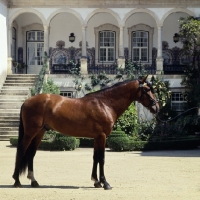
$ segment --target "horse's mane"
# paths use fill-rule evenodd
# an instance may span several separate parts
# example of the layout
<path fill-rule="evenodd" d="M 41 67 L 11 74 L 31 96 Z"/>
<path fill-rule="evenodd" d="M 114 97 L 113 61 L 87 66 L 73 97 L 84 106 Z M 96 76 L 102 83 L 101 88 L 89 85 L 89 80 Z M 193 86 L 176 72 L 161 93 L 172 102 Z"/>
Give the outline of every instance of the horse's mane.
<path fill-rule="evenodd" d="M 126 80 L 122 82 L 118 82 L 112 85 L 113 86 L 108 86 L 104 88 L 94 92 L 86 94 L 85 96 L 92 95 L 96 94 L 95 95 L 101 94 L 105 92 L 109 91 L 121 85 L 125 85 L 127 83 L 132 82 L 138 80 L 136 79 L 134 80 Z"/>

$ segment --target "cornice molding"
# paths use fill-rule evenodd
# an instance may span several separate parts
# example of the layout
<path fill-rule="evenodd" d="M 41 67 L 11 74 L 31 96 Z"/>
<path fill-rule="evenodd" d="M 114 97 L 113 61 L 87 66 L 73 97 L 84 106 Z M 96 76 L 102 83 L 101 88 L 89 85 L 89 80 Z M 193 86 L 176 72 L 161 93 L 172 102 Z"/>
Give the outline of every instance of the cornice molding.
<path fill-rule="evenodd" d="M 0 0 L 0 1 L 5 2 L 6 2 L 8 6 L 12 8 L 19 7 L 57 7 L 78 8 L 128 8 L 132 7 L 135 8 L 145 8 L 170 7 L 177 7 L 181 8 L 192 7 L 196 7 L 200 6 L 200 1 L 198 0 L 183 0 L 185 1 L 175 0 L 171 1 L 167 0 L 162 0 L 162 2 L 159 0 L 120 0 L 122 1 L 116 0 L 65 0 L 56 0 L 58 1 L 52 0 L 47 0 L 49 1 L 43 0 L 28 0 L 30 1 L 24 0 Z"/>

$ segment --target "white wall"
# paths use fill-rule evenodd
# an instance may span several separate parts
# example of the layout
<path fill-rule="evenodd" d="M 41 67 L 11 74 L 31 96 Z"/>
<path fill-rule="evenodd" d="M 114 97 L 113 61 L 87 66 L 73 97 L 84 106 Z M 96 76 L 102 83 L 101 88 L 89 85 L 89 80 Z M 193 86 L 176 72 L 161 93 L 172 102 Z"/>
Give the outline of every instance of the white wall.
<path fill-rule="evenodd" d="M 72 46 L 78 48 L 79 48 L 79 42 L 82 41 L 82 30 L 80 22 L 77 17 L 72 14 L 68 13 L 59 13 L 61 14 L 58 14 L 51 20 L 50 25 L 50 30 L 49 47 L 53 47 L 54 48 L 56 47 L 56 43 L 58 40 L 62 40 L 65 41 L 65 48 L 68 48 Z M 69 43 L 69 37 L 70 33 L 74 33 L 75 35 L 75 42 L 71 43 L 70 41 Z"/>
<path fill-rule="evenodd" d="M 87 29 L 87 35 L 86 33 L 87 40 L 89 47 L 89 48 L 94 47 L 95 47 L 95 36 L 94 29 L 95 27 L 99 27 L 100 25 L 107 24 L 107 23 L 110 24 L 117 26 L 118 26 L 117 20 L 110 14 L 108 13 L 98 13 L 91 17 L 91 19 L 89 21 Z"/>
<path fill-rule="evenodd" d="M 180 17 L 184 17 L 184 18 L 188 17 L 188 14 L 186 13 L 173 13 L 169 15 L 165 20 L 163 24 L 162 37 L 162 41 L 167 41 L 169 45 L 169 49 L 170 49 L 176 46 L 180 48 L 182 47 L 182 46 L 181 42 L 175 43 L 173 42 L 173 38 L 174 34 L 179 32 L 179 24 L 178 19 L 179 21 Z"/>
<path fill-rule="evenodd" d="M 0 88 L 1 88 L 5 80 L 7 73 L 7 8 L 0 0 Z"/>
<path fill-rule="evenodd" d="M 137 13 L 132 15 L 127 19 L 124 31 L 124 47 L 128 47 L 128 42 L 129 44 L 128 37 L 129 39 L 128 34 L 128 28 L 129 28 L 135 25 L 140 24 L 144 24 L 154 28 L 153 41 L 153 47 L 157 47 L 157 27 L 155 19 L 150 15 L 146 13 Z"/>

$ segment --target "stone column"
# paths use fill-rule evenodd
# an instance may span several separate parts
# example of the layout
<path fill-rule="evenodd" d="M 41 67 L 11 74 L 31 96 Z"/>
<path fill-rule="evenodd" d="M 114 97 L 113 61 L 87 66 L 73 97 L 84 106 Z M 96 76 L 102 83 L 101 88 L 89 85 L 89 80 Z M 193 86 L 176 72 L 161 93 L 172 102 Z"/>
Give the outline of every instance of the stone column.
<path fill-rule="evenodd" d="M 155 73 L 160 74 L 163 70 L 163 64 L 162 49 L 162 27 L 158 27 L 158 42 L 157 55 L 156 62 L 157 68 L 157 72 Z"/>
<path fill-rule="evenodd" d="M 7 66 L 7 74 L 12 74 L 12 60 L 11 53 L 12 39 L 12 26 L 8 26 L 8 47 L 7 52 L 8 50 Z"/>
<path fill-rule="evenodd" d="M 119 43 L 119 52 L 118 63 L 118 67 L 125 68 L 125 64 L 124 51 L 124 26 L 120 26 L 120 30 Z"/>
<path fill-rule="evenodd" d="M 87 52 L 86 39 L 86 31 L 87 27 L 85 26 L 83 27 L 82 28 L 82 56 L 80 61 L 81 63 L 81 74 L 88 74 L 87 67 L 87 55 L 86 50 Z"/>
<path fill-rule="evenodd" d="M 47 54 L 48 57 L 49 55 L 49 26 L 45 25 L 43 26 L 44 28 L 44 52 L 48 53 Z M 47 58 L 47 63 L 48 67 L 46 71 L 47 75 L 48 74 L 50 73 L 49 64 L 49 58 Z"/>
<path fill-rule="evenodd" d="M 49 26 L 44 25 L 44 53 L 46 50 L 48 56 L 49 54 Z"/>

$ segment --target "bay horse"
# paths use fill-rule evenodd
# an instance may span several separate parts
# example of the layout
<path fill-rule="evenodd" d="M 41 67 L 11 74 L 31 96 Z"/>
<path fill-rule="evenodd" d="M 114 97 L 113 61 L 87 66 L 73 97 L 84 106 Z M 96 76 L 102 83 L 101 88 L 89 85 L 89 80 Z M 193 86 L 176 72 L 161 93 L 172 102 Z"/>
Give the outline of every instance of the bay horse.
<path fill-rule="evenodd" d="M 109 136 L 116 121 L 134 100 L 139 102 L 154 114 L 159 111 L 159 105 L 154 93 L 151 85 L 146 83 L 147 76 L 139 80 L 126 81 L 114 84 L 113 86 L 88 94 L 81 98 L 69 98 L 53 94 L 41 94 L 28 98 L 21 107 L 18 142 L 14 174 L 12 176 L 15 181 L 14 187 L 22 187 L 20 182 L 19 177 L 28 168 L 28 177 L 31 181 L 31 187 L 38 187 L 39 185 L 34 177 L 33 168 L 33 160 L 40 143 L 46 130 L 52 129 L 69 136 L 80 137 L 94 138 L 93 166 L 91 178 L 94 182 L 94 186 L 97 188 L 111 189 L 110 185 L 106 180 L 104 173 L 104 164 L 106 137 Z M 97 167 L 99 163 L 99 180 L 97 174 Z"/>

